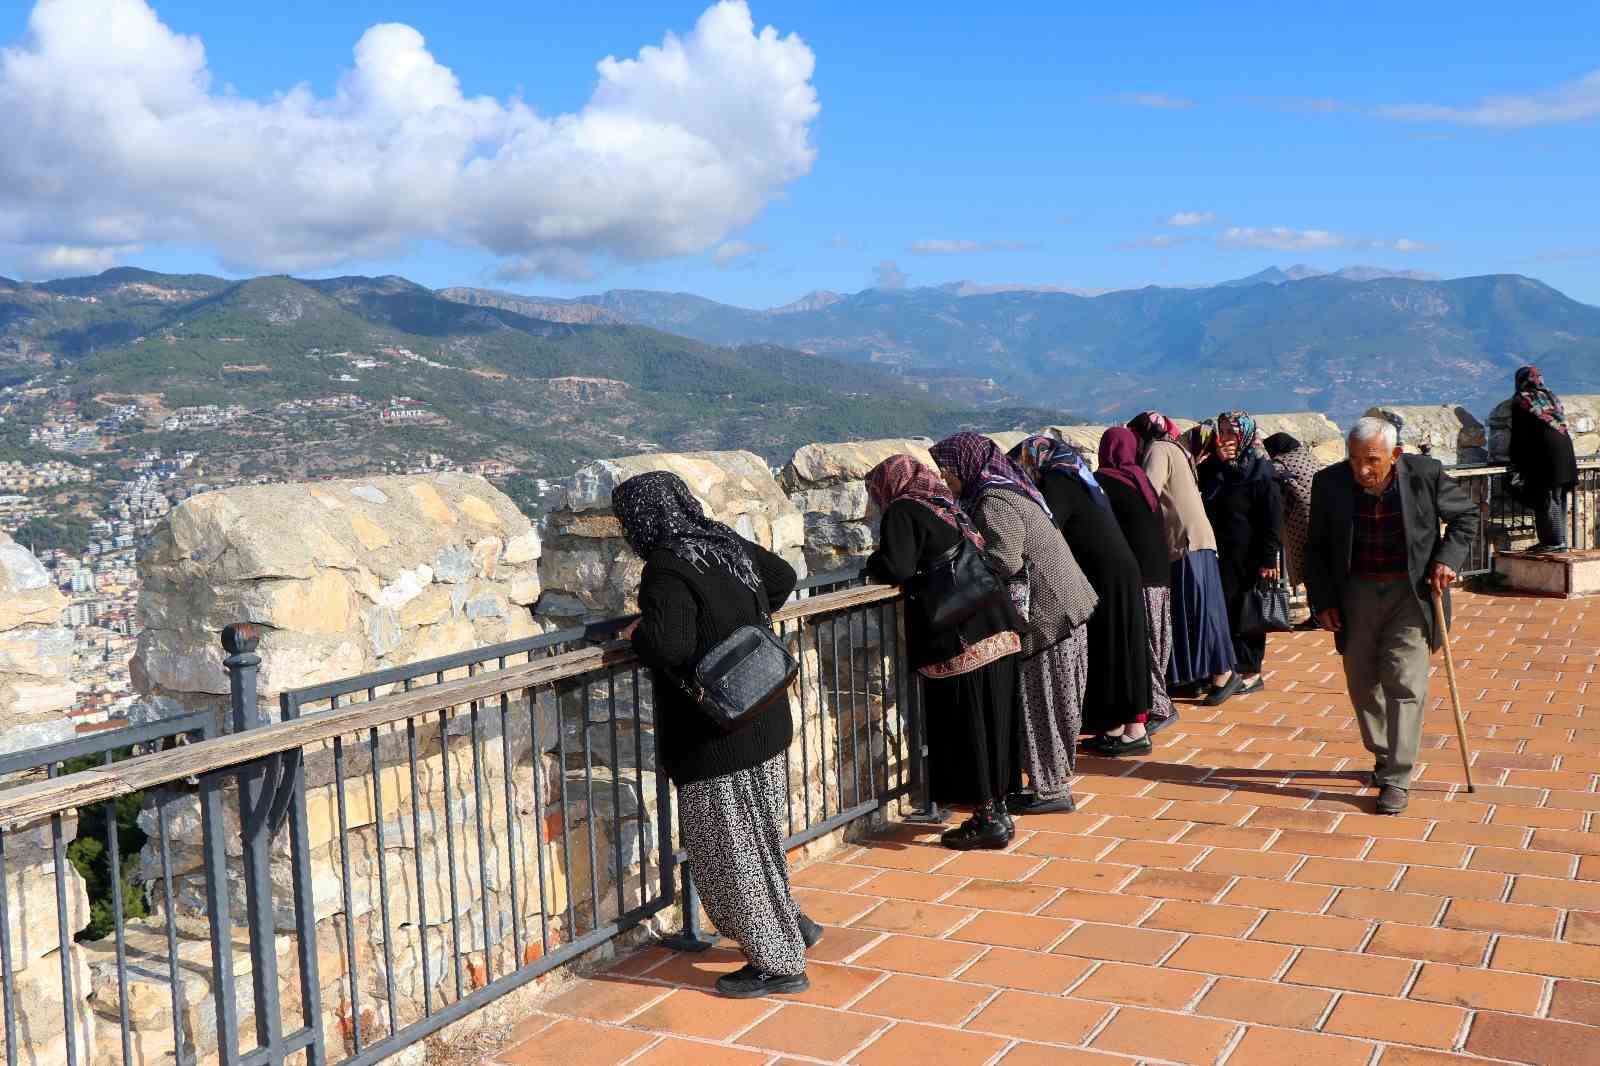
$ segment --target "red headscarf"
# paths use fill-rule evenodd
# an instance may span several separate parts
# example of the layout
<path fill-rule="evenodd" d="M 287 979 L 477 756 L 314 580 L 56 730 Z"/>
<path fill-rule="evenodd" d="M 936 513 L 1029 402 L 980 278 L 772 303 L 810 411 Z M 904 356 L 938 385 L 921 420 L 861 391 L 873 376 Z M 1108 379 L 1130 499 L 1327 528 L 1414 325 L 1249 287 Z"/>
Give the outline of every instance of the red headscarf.
<path fill-rule="evenodd" d="M 1097 476 L 1102 479 L 1110 479 L 1136 489 L 1152 511 L 1160 511 L 1159 499 L 1147 475 L 1138 462 L 1139 442 L 1134 432 L 1126 428 L 1114 427 L 1103 434 L 1099 443 Z"/>
<path fill-rule="evenodd" d="M 952 498 L 942 478 L 911 455 L 901 453 L 893 455 L 882 461 L 867 474 L 866 487 L 874 503 L 883 511 L 899 499 L 909 500 L 931 511 L 942 520 L 958 529 L 975 547 L 984 548 L 985 541 Z"/>

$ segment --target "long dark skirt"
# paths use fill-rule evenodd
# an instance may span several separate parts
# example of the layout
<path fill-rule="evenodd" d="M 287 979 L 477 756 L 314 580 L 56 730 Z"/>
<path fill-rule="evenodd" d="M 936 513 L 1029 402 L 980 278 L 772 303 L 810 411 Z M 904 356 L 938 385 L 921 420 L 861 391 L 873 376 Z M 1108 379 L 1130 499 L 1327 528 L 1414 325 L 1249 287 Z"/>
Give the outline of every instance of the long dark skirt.
<path fill-rule="evenodd" d="M 1230 673 L 1234 664 L 1233 644 L 1227 609 L 1227 601 L 1222 585 L 1216 553 L 1209 550 L 1190 551 L 1172 565 L 1171 612 L 1173 635 L 1172 654 L 1166 677 L 1170 684 L 1181 685 Z"/>
<path fill-rule="evenodd" d="M 1012 775 L 1011 758 L 1018 695 L 1017 656 L 1011 655 L 971 672 L 950 678 L 922 680 L 929 754 L 929 780 L 933 798 L 942 803 L 979 804 L 991 799 L 1002 800 Z"/>
<path fill-rule="evenodd" d="M 1083 730 L 1097 735 L 1132 722 L 1152 709 L 1152 697 L 1148 650 L 1149 639 L 1143 591 L 1138 570 L 1090 575 L 1100 599 L 1085 627 L 1088 641 L 1086 685 L 1083 706 Z"/>

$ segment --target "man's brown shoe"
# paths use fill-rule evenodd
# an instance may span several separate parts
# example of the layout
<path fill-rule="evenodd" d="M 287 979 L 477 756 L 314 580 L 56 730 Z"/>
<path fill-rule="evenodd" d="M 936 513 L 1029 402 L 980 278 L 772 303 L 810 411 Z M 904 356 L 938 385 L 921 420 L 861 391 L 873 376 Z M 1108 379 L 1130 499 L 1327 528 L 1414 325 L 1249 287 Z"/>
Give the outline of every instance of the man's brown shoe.
<path fill-rule="evenodd" d="M 1377 812 L 1381 814 L 1396 815 L 1405 811 L 1408 804 L 1408 791 L 1397 786 L 1388 785 L 1381 788 L 1376 807 Z"/>

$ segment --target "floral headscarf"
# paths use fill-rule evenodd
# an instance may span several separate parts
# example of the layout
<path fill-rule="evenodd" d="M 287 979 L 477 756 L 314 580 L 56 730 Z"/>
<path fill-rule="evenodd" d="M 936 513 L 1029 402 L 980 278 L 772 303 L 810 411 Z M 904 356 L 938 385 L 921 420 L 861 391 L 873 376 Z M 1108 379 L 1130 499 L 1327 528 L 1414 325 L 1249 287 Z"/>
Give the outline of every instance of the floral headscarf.
<path fill-rule="evenodd" d="M 1119 482 L 1137 490 L 1151 510 L 1160 512 L 1159 499 L 1150 480 L 1138 462 L 1139 443 L 1136 435 L 1131 429 L 1116 427 L 1105 431 L 1099 442 L 1099 477 Z"/>
<path fill-rule="evenodd" d="M 1031 499 L 1049 516 L 1050 510 L 1032 480 L 987 437 L 973 432 L 961 432 L 941 440 L 929 450 L 939 467 L 955 474 L 962 482 L 961 505 L 969 514 L 973 512 L 982 496 L 990 491 L 1001 490 L 1013 492 Z"/>
<path fill-rule="evenodd" d="M 1565 435 L 1571 435 L 1565 419 L 1562 402 L 1544 384 L 1542 373 L 1537 367 L 1530 365 L 1519 369 L 1515 375 L 1516 399 L 1518 406 Z"/>
<path fill-rule="evenodd" d="M 1215 444 L 1215 421 L 1207 419 L 1186 431 L 1179 437 L 1179 442 L 1189 454 L 1192 462 L 1197 464 L 1205 461 L 1213 453 Z"/>
<path fill-rule="evenodd" d="M 1074 477 L 1086 486 L 1098 504 L 1109 509 L 1109 502 L 1105 497 L 1104 492 L 1081 452 L 1071 443 L 1041 435 L 1027 437 L 1007 454 L 1024 472 L 1037 471 L 1036 478 L 1040 482 L 1046 474 L 1055 473 Z"/>
<path fill-rule="evenodd" d="M 946 485 L 938 475 L 910 454 L 895 454 L 882 461 L 866 475 L 866 486 L 870 497 L 880 510 L 886 510 L 890 504 L 902 499 L 911 501 L 929 510 L 959 531 L 980 550 L 985 547 L 985 540 L 951 496 Z"/>
<path fill-rule="evenodd" d="M 702 505 L 679 476 L 663 470 L 635 475 L 617 486 L 612 495 L 612 510 L 621 523 L 628 545 L 641 559 L 662 548 L 683 560 L 702 573 L 714 563 L 757 593 L 762 592 L 762 584 L 742 539 L 731 527 L 707 517 Z"/>
<path fill-rule="evenodd" d="M 1225 426 L 1231 428 L 1239 437 L 1239 450 L 1232 462 L 1236 465 L 1242 467 L 1249 465 L 1252 461 L 1263 457 L 1264 453 L 1259 444 L 1259 435 L 1256 420 L 1246 412 L 1239 410 L 1220 413 L 1216 420 L 1216 425 L 1219 429 Z"/>

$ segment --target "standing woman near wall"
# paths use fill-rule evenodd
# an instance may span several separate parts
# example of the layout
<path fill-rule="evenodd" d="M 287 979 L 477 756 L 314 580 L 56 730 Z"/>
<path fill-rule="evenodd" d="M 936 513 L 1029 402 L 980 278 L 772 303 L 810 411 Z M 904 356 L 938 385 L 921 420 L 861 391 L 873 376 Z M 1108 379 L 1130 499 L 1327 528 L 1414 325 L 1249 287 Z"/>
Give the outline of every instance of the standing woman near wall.
<path fill-rule="evenodd" d="M 1277 473 L 1283 497 L 1282 517 L 1288 583 L 1292 586 L 1305 584 L 1306 548 L 1309 534 L 1311 488 L 1313 480 L 1322 467 L 1314 452 L 1290 434 L 1280 432 L 1268 436 L 1263 443 Z"/>
<path fill-rule="evenodd" d="M 1075 810 L 1070 790 L 1087 676 L 1086 624 L 1096 605 L 1096 594 L 1052 521 L 1046 502 L 1027 476 L 988 438 L 971 432 L 956 434 L 934 445 L 930 452 L 949 487 L 984 538 L 989 551 L 1026 605 L 1026 627 L 1022 634 L 1020 764 L 1028 775 L 1029 792 L 1011 798 L 1013 813 L 1048 813 Z"/>
<path fill-rule="evenodd" d="M 931 793 L 936 801 L 974 804 L 975 815 L 941 835 L 944 846 L 959 850 L 1005 847 L 1013 837 L 1014 827 L 1004 803 L 1012 775 L 1011 762 L 1017 700 L 1017 654 L 1021 651 L 1020 622 L 1008 598 L 988 606 L 952 628 L 933 628 L 915 595 L 906 605 L 906 634 L 908 663 L 922 675 Z M 870 576 L 890 584 L 906 584 L 959 545 L 963 537 L 981 552 L 987 545 L 936 473 L 909 455 L 896 454 L 877 465 L 865 478 L 869 495 L 881 514 L 879 545 L 865 565 Z"/>
<path fill-rule="evenodd" d="M 1138 460 L 1138 440 L 1130 430 L 1118 426 L 1105 431 L 1099 443 L 1099 468 L 1097 477 L 1131 551 L 1139 565 L 1146 622 L 1148 666 L 1151 678 L 1151 704 L 1146 731 L 1152 735 L 1178 719 L 1178 713 L 1166 691 L 1166 675 L 1171 654 L 1172 636 L 1170 584 L 1171 572 L 1159 498 Z M 1115 740 L 1119 735 L 1113 730 L 1109 735 Z"/>
<path fill-rule="evenodd" d="M 796 572 L 784 560 L 708 517 L 680 477 L 666 471 L 630 477 L 615 489 L 611 503 L 630 547 L 645 563 L 639 593 L 640 619 L 626 631 L 640 660 L 651 668 L 660 764 L 677 788 L 684 847 L 708 915 L 720 933 L 739 943 L 748 965 L 717 980 L 717 991 L 735 999 L 807 990 L 805 950 L 821 938 L 821 928 L 801 914 L 790 892 L 784 830 L 788 784 L 783 755 L 794 734 L 786 696 L 746 716 L 732 733 L 725 730 L 678 684 L 710 649 L 742 625 L 767 625 L 767 615 L 785 602 L 796 585 Z"/>
<path fill-rule="evenodd" d="M 1194 686 L 1208 692 L 1215 678 L 1226 678 L 1235 665 L 1225 600 L 1218 568 L 1215 537 L 1200 496 L 1194 456 L 1180 443 L 1177 427 L 1165 416 L 1152 411 L 1139 414 L 1127 426 L 1141 442 L 1140 462 L 1160 501 L 1171 569 L 1171 616 L 1174 640 L 1166 680 L 1173 689 Z"/>
<path fill-rule="evenodd" d="M 1510 466 L 1522 479 L 1524 502 L 1534 513 L 1539 542 L 1534 551 L 1568 551 L 1567 504 L 1578 480 L 1575 451 L 1561 400 L 1545 385 L 1538 367 L 1524 366 L 1516 372 L 1509 455 Z"/>
<path fill-rule="evenodd" d="M 1148 753 L 1152 746 L 1145 730 L 1152 703 L 1146 622 L 1140 569 L 1102 487 L 1072 444 L 1045 436 L 1031 436 L 1016 446 L 1009 455 L 1037 485 L 1068 545 L 1099 599 L 1088 625 L 1088 674 L 1085 692 L 1083 731 L 1096 737 L 1088 746 L 1100 755 L 1135 755 Z"/>
<path fill-rule="evenodd" d="M 1241 621 L 1246 601 L 1260 580 L 1278 580 L 1281 543 L 1281 495 L 1275 469 L 1258 444 L 1256 422 L 1247 412 L 1233 411 L 1218 415 L 1214 446 L 1199 470 L 1202 494 L 1218 547 L 1217 558 L 1226 601 L 1235 667 L 1229 676 L 1221 680 L 1206 701 L 1217 706 L 1231 697 L 1261 690 L 1266 635 L 1241 633 Z"/>

